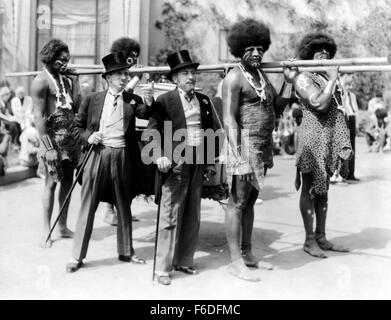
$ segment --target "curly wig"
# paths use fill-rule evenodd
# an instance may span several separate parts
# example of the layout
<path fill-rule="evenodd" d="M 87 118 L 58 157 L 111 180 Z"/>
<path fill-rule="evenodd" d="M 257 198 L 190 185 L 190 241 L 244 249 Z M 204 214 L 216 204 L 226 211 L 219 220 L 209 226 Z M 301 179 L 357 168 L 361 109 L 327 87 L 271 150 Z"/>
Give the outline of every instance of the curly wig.
<path fill-rule="evenodd" d="M 238 22 L 233 25 L 229 31 L 227 37 L 227 42 L 231 52 L 234 57 L 240 58 L 242 57 L 246 48 L 250 46 L 262 46 L 265 53 L 269 48 L 271 43 L 270 34 L 270 29 L 263 23 L 249 18 Z"/>
<path fill-rule="evenodd" d="M 51 39 L 49 42 L 44 45 L 40 52 L 41 62 L 45 64 L 46 65 L 54 62 L 61 52 L 66 51 L 69 55 L 69 49 L 67 44 L 61 40 L 57 39 Z"/>
<path fill-rule="evenodd" d="M 127 57 L 131 56 L 133 52 L 137 57 L 140 53 L 140 47 L 139 43 L 135 40 L 130 38 L 124 37 L 118 39 L 113 42 L 110 49 L 110 53 L 116 54 L 119 52 L 121 52 Z"/>
<path fill-rule="evenodd" d="M 337 50 L 337 46 L 333 38 L 325 34 L 321 33 L 310 33 L 305 36 L 301 41 L 298 47 L 298 54 L 300 59 L 305 60 L 312 60 L 316 52 L 320 52 L 323 49 L 330 53 L 330 60 L 335 56 Z"/>

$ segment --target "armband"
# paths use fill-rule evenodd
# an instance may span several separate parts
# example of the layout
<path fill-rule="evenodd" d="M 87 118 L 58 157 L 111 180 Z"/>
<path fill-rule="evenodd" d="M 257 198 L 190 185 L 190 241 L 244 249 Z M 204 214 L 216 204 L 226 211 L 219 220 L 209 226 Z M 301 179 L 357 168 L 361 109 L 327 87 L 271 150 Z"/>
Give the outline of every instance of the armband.
<path fill-rule="evenodd" d="M 48 151 L 53 150 L 54 148 L 49 136 L 48 135 L 44 135 L 43 137 L 42 135 L 41 141 L 44 146 L 47 152 Z"/>

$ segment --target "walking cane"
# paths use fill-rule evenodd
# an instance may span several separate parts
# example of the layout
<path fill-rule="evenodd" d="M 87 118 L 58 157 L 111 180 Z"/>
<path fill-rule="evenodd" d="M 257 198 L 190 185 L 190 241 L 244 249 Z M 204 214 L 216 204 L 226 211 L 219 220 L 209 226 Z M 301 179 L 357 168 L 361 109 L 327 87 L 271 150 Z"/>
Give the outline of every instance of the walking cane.
<path fill-rule="evenodd" d="M 69 200 L 75 186 L 79 178 L 82 173 L 85 166 L 92 152 L 94 145 L 91 145 L 86 156 L 81 165 L 78 173 L 66 197 L 61 207 L 59 214 L 54 223 L 49 233 L 45 243 L 47 243 L 49 240 L 55 227 L 59 220 Z"/>
<path fill-rule="evenodd" d="M 155 276 L 156 262 L 157 251 L 158 239 L 159 230 L 160 212 L 160 206 L 161 208 L 160 202 L 160 198 L 159 201 L 157 216 L 156 230 L 155 243 L 154 255 L 153 272 L 152 281 L 154 285 Z"/>

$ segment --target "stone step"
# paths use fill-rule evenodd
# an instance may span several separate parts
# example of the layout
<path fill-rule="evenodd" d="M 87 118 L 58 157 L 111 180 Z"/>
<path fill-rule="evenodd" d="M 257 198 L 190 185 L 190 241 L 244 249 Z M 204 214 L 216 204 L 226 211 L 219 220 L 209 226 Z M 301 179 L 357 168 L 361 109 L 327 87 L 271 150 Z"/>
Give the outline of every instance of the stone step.
<path fill-rule="evenodd" d="M 31 178 L 36 177 L 37 167 L 31 167 L 17 166 L 13 166 L 15 167 L 10 167 L 6 169 L 6 171 L 5 176 L 0 176 L 0 186 L 2 186 L 10 184 Z"/>

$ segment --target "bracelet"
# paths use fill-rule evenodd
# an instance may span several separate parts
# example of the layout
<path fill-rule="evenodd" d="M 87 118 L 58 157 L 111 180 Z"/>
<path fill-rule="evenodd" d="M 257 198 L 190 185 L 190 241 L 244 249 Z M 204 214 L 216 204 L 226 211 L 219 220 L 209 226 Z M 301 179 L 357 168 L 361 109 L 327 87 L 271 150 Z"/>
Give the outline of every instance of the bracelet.
<path fill-rule="evenodd" d="M 43 137 L 42 135 L 41 141 L 43 144 L 46 150 L 46 152 L 54 149 L 54 148 L 49 136 L 48 135 L 44 135 Z"/>

